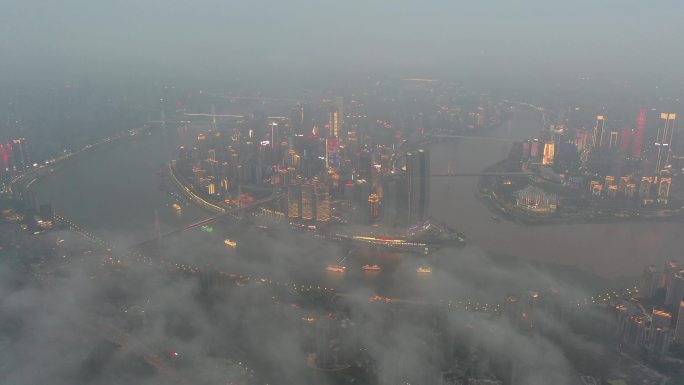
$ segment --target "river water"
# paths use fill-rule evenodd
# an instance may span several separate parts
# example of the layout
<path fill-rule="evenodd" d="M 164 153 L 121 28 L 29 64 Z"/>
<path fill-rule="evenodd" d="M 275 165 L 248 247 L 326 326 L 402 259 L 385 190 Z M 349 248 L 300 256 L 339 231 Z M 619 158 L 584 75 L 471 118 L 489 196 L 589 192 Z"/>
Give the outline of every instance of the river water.
<path fill-rule="evenodd" d="M 468 244 L 493 254 L 515 256 L 543 262 L 573 266 L 604 277 L 635 276 L 648 264 L 660 265 L 667 259 L 680 256 L 684 246 L 683 227 L 680 223 L 658 222 L 638 222 L 528 226 L 506 221 L 496 222 L 490 219 L 492 214 L 486 204 L 477 197 L 477 177 L 432 178 L 430 209 L 432 216 L 465 234 Z M 58 170 L 42 179 L 35 188 L 38 201 L 51 201 L 56 211 L 102 237 L 123 246 L 131 245 L 154 236 L 155 216 L 159 218 L 162 232 L 193 222 L 210 214 L 187 204 L 179 214 L 169 207 L 174 199 L 160 187 L 159 171 L 173 155 L 176 146 L 175 139 L 157 131 L 84 153 L 62 165 Z M 478 172 L 506 157 L 513 141 L 537 136 L 541 127 L 540 115 L 530 110 L 516 110 L 504 124 L 484 134 L 495 139 L 454 139 L 429 145 L 432 173 L 451 171 L 467 173 Z M 182 247 L 183 240 L 171 240 L 172 247 Z M 337 258 L 336 252 L 331 250 L 330 264 Z M 194 239 L 206 236 L 194 233 Z"/>

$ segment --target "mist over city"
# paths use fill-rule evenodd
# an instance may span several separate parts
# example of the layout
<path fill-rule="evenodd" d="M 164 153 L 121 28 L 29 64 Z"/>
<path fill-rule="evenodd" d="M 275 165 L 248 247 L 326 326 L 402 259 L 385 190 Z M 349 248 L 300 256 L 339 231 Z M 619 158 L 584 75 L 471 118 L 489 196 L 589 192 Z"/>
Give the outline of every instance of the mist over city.
<path fill-rule="evenodd" d="M 667 385 L 684 383 L 684 141 L 681 132 L 684 55 L 680 27 L 684 6 L 678 2 L 412 1 L 120 1 L 116 2 L 8 0 L 0 8 L 0 384 L 397 385 Z"/>

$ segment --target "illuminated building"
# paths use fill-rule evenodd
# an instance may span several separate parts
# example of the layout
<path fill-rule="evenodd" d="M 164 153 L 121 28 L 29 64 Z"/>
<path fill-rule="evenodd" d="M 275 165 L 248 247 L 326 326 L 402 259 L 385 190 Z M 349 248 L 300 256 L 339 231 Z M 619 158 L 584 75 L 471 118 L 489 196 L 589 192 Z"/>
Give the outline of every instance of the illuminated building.
<path fill-rule="evenodd" d="M 633 135 L 632 130 L 628 128 L 627 128 L 620 130 L 620 140 L 619 149 L 621 153 L 628 153 L 630 147 L 630 143 Z"/>
<path fill-rule="evenodd" d="M 654 328 L 668 328 L 671 326 L 672 318 L 672 314 L 660 309 L 654 308 L 652 309 L 651 326 Z"/>
<path fill-rule="evenodd" d="M 549 165 L 553 164 L 555 155 L 555 144 L 552 142 L 547 142 L 544 146 L 544 151 L 542 163 L 544 165 Z"/>
<path fill-rule="evenodd" d="M 663 126 L 659 127 L 655 145 L 657 149 L 657 160 L 655 172 L 657 173 L 669 165 L 672 148 L 672 140 L 675 128 L 675 124 L 676 114 L 672 113 L 661 113 L 660 117 L 663 121 Z"/>
<path fill-rule="evenodd" d="M 288 185 L 287 195 L 288 199 L 288 218 L 300 218 L 301 196 L 301 186 L 293 181 L 292 183 Z"/>
<path fill-rule="evenodd" d="M 619 135 L 618 131 L 611 131 L 610 134 L 609 140 L 608 147 L 612 149 L 617 148 L 618 144 L 618 139 Z"/>
<path fill-rule="evenodd" d="M 603 185 L 600 182 L 596 181 L 591 181 L 590 186 L 590 191 L 592 195 L 593 196 L 600 197 L 602 193 L 603 189 Z"/>
<path fill-rule="evenodd" d="M 642 177 L 641 180 L 639 190 L 639 198 L 641 199 L 642 203 L 646 204 L 651 203 L 651 189 L 654 183 L 654 177 Z"/>
<path fill-rule="evenodd" d="M 634 198 L 636 195 L 637 188 L 635 183 L 627 183 L 624 190 L 625 197 L 630 198 Z"/>
<path fill-rule="evenodd" d="M 429 192 L 429 160 L 427 152 L 422 149 L 412 152 L 406 153 L 406 162 L 408 177 L 408 224 L 412 224 L 424 221 L 427 215 Z"/>
<path fill-rule="evenodd" d="M 666 356 L 670 343 L 672 339 L 672 332 L 670 328 L 652 328 L 650 338 L 650 342 L 648 348 L 648 357 L 652 362 L 657 363 L 662 363 Z"/>
<path fill-rule="evenodd" d="M 323 183 L 317 183 L 315 186 L 316 212 L 316 221 L 322 222 L 326 222 L 330 220 L 330 195 L 328 191 L 328 186 Z"/>
<path fill-rule="evenodd" d="M 679 303 L 684 297 L 684 270 L 681 270 L 671 275 L 667 278 L 666 291 L 664 305 L 668 306 L 672 306 Z"/>
<path fill-rule="evenodd" d="M 593 134 L 593 139 L 594 147 L 602 147 L 604 139 L 605 133 L 604 134 L 605 126 L 605 118 L 601 115 L 596 116 L 596 121 Z"/>
<path fill-rule="evenodd" d="M 370 220 L 373 222 L 378 220 L 380 216 L 380 200 L 377 194 L 373 193 L 369 195 L 368 200 L 370 212 Z"/>
<path fill-rule="evenodd" d="M 577 146 L 577 151 L 581 151 L 588 147 L 590 142 L 591 135 L 590 135 L 589 131 L 588 131 L 584 129 L 581 129 L 577 131 L 577 132 L 575 141 Z"/>
<path fill-rule="evenodd" d="M 543 190 L 533 185 L 529 185 L 516 193 L 516 206 L 528 212 L 541 213 L 550 213 L 555 212 L 557 205 L 557 199 L 555 194 L 547 193 Z"/>
<path fill-rule="evenodd" d="M 645 268 L 642 274 L 640 282 L 640 287 L 639 291 L 642 298 L 648 299 L 652 297 L 655 293 L 659 286 L 661 277 L 659 273 L 654 265 L 650 265 Z"/>
<path fill-rule="evenodd" d="M 10 165 L 11 163 L 9 155 L 7 151 L 2 143 L 0 143 L 0 172 L 9 172 L 10 170 Z"/>
<path fill-rule="evenodd" d="M 230 189 L 230 184 L 228 178 L 224 178 L 226 177 L 222 178 L 220 182 L 221 190 L 224 193 L 228 192 Z"/>
<path fill-rule="evenodd" d="M 670 177 L 661 177 L 659 186 L 658 191 L 658 197 L 657 199 L 659 204 L 667 204 L 669 196 L 670 188 L 672 182 L 672 178 Z"/>
<path fill-rule="evenodd" d="M 206 136 L 204 133 L 200 133 L 197 138 L 198 144 L 199 156 L 196 160 L 201 160 L 208 159 L 208 146 Z"/>
<path fill-rule="evenodd" d="M 215 185 L 213 183 L 209 183 L 208 188 L 207 190 L 209 195 L 214 195 L 215 193 Z"/>
<path fill-rule="evenodd" d="M 314 203 L 314 186 L 310 183 L 305 183 L 301 185 L 301 220 L 314 220 L 314 212 L 315 208 Z"/>
<path fill-rule="evenodd" d="M 663 272 L 662 279 L 659 287 L 663 288 L 667 288 L 670 278 L 676 274 L 676 273 L 684 268 L 682 264 L 678 261 L 674 260 L 669 260 L 665 262 Z"/>
<path fill-rule="evenodd" d="M 339 119 L 341 123 L 344 123 L 345 118 L 344 103 L 344 97 L 338 95 L 335 99 L 335 106 L 337 111 L 339 115 Z"/>
<path fill-rule="evenodd" d="M 632 149 L 632 157 L 636 158 L 640 156 L 642 149 L 646 124 L 647 111 L 645 108 L 641 108 L 637 117 L 636 122 L 635 130 L 633 134 Z"/>
<path fill-rule="evenodd" d="M 30 167 L 29 155 L 25 138 L 18 138 L 12 140 L 11 152 L 13 158 L 14 168 L 19 171 L 23 170 Z"/>
<path fill-rule="evenodd" d="M 538 159 L 540 156 L 540 150 L 541 144 L 538 139 L 534 139 L 531 143 L 530 152 L 530 158 L 534 159 Z"/>
<path fill-rule="evenodd" d="M 675 330 L 674 341 L 680 345 L 684 345 L 684 301 L 679 301 L 678 314 Z"/>
<path fill-rule="evenodd" d="M 337 137 L 332 137 L 330 138 L 326 138 L 325 143 L 326 143 L 325 148 L 326 152 L 325 155 L 326 163 L 326 167 L 331 168 L 339 168 L 338 150 L 339 152 L 339 141 Z"/>
<path fill-rule="evenodd" d="M 339 138 L 340 124 L 340 118 L 338 110 L 334 110 L 329 113 L 329 135 L 330 137 Z"/>

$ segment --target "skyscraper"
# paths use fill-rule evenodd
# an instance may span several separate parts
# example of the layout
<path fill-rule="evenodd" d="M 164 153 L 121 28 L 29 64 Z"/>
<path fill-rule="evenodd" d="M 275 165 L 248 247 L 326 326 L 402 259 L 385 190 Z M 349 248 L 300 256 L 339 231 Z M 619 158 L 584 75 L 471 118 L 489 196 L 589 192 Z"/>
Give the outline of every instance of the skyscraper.
<path fill-rule="evenodd" d="M 337 138 L 339 137 L 340 129 L 340 115 L 338 111 L 337 110 L 333 110 L 329 112 L 329 136 L 332 137 Z"/>
<path fill-rule="evenodd" d="M 663 121 L 663 125 L 659 129 L 655 144 L 657 151 L 657 160 L 655 172 L 658 173 L 669 164 L 672 148 L 672 140 L 675 128 L 675 124 L 676 114 L 672 113 L 661 113 L 660 117 Z"/>
<path fill-rule="evenodd" d="M 13 160 L 14 166 L 17 171 L 21 171 L 30 166 L 29 157 L 25 138 L 18 138 L 12 140 L 11 151 L 13 155 Z"/>
<path fill-rule="evenodd" d="M 637 117 L 636 122 L 635 128 L 633 136 L 632 147 L 632 157 L 636 158 L 640 156 L 642 150 L 644 135 L 646 124 L 647 111 L 645 108 L 641 108 Z"/>
<path fill-rule="evenodd" d="M 654 265 L 650 265 L 645 268 L 642 274 L 640 285 L 640 293 L 642 297 L 647 299 L 652 298 L 660 283 L 660 275 Z"/>
<path fill-rule="evenodd" d="M 594 147 L 598 148 L 603 146 L 604 135 L 605 127 L 605 118 L 601 115 L 597 115 L 596 120 L 593 136 Z"/>
<path fill-rule="evenodd" d="M 680 344 L 684 344 L 684 301 L 680 301 L 679 304 L 677 321 L 676 323 L 674 341 Z"/>
<path fill-rule="evenodd" d="M 427 213 L 429 196 L 429 158 L 427 152 L 422 149 L 418 149 L 417 151 L 406 153 L 406 160 L 408 183 L 408 223 L 409 225 L 424 221 L 427 217 Z"/>

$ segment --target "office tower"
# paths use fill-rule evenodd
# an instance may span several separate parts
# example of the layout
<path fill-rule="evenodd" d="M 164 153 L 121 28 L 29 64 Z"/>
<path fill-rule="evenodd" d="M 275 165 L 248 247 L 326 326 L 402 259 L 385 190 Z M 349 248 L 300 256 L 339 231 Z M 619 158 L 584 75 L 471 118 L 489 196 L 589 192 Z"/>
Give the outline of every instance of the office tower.
<path fill-rule="evenodd" d="M 668 203 L 670 188 L 672 182 L 672 178 L 668 176 L 661 176 L 658 191 L 658 203 L 662 204 L 666 204 Z"/>
<path fill-rule="evenodd" d="M 339 119 L 341 124 L 344 124 L 345 117 L 344 104 L 344 97 L 338 95 L 335 99 L 335 106 L 337 111 L 339 115 Z"/>
<path fill-rule="evenodd" d="M 652 308 L 652 315 L 651 328 L 670 328 L 672 320 L 672 315 L 669 313 L 660 309 Z M 676 302 L 680 303 L 681 301 Z"/>
<path fill-rule="evenodd" d="M 407 210 L 408 205 L 407 198 L 408 198 L 407 179 L 404 175 L 395 174 L 387 176 L 383 179 L 383 213 L 382 211 L 383 221 L 389 226 L 406 226 Z M 357 187 L 355 190 L 359 190 Z"/>
<path fill-rule="evenodd" d="M 619 135 L 618 131 L 610 131 L 610 134 L 608 146 L 609 148 L 613 149 L 617 148 L 618 144 L 618 139 Z"/>
<path fill-rule="evenodd" d="M 620 130 L 620 140 L 619 149 L 621 153 L 623 153 L 627 154 L 629 150 L 630 144 L 632 137 L 633 133 L 631 129 L 627 128 Z"/>
<path fill-rule="evenodd" d="M 301 220 L 312 220 L 315 218 L 314 193 L 314 188 L 313 184 L 307 182 L 301 185 Z"/>
<path fill-rule="evenodd" d="M 544 150 L 542 164 L 545 165 L 549 165 L 553 164 L 555 156 L 555 144 L 552 142 L 547 142 L 544 146 Z"/>
<path fill-rule="evenodd" d="M 11 171 L 10 170 L 10 161 L 9 156 L 3 144 L 1 142 L 0 144 L 0 173 L 7 172 Z"/>
<path fill-rule="evenodd" d="M 676 323 L 674 340 L 676 343 L 684 345 L 684 301 L 680 301 L 679 304 L 677 321 Z"/>
<path fill-rule="evenodd" d="M 530 158 L 534 159 L 538 159 L 540 157 L 541 149 L 540 151 L 541 144 L 538 139 L 534 139 L 531 143 L 530 152 Z"/>
<path fill-rule="evenodd" d="M 329 137 L 339 138 L 340 128 L 340 118 L 339 113 L 337 110 L 333 110 L 329 112 Z"/>
<path fill-rule="evenodd" d="M 663 272 L 662 278 L 659 287 L 663 288 L 667 288 L 668 283 L 670 278 L 676 273 L 681 270 L 684 269 L 684 265 L 680 262 L 675 260 L 669 260 L 665 262 Z"/>
<path fill-rule="evenodd" d="M 288 186 L 287 192 L 288 204 L 288 218 L 300 218 L 301 196 L 301 186 L 293 181 Z"/>
<path fill-rule="evenodd" d="M 604 143 L 603 142 L 605 134 L 604 135 L 605 127 L 605 118 L 601 115 L 597 115 L 593 135 L 594 148 L 602 147 Z"/>
<path fill-rule="evenodd" d="M 583 129 L 579 129 L 576 134 L 576 138 L 575 140 L 577 147 L 577 151 L 581 151 L 588 147 L 590 143 L 590 138 L 591 136 L 588 130 Z"/>
<path fill-rule="evenodd" d="M 632 151 L 631 155 L 635 158 L 640 157 L 642 149 L 646 124 L 647 112 L 646 108 L 641 108 L 637 116 L 635 128 L 633 135 L 632 147 Z"/>
<path fill-rule="evenodd" d="M 14 166 L 17 171 L 20 171 L 30 167 L 29 155 L 25 138 L 18 138 L 12 140 L 11 152 L 13 156 L 13 160 Z"/>
<path fill-rule="evenodd" d="M 684 297 L 684 270 L 680 270 L 675 273 L 667 279 L 666 293 L 664 303 L 665 306 L 672 306 L 678 304 Z"/>
<path fill-rule="evenodd" d="M 651 332 L 650 338 L 650 342 L 648 348 L 648 357 L 652 362 L 657 363 L 662 363 L 666 356 L 670 343 L 672 339 L 672 332 L 670 328 L 653 328 Z"/>
<path fill-rule="evenodd" d="M 642 274 L 640 282 L 640 294 L 642 298 L 648 299 L 652 297 L 657 289 L 660 283 L 660 275 L 655 266 L 651 265 L 645 268 Z"/>
<path fill-rule="evenodd" d="M 418 149 L 417 151 L 406 153 L 408 180 L 408 226 L 425 220 L 427 216 L 429 193 L 429 158 L 427 152 L 422 149 Z"/>
<path fill-rule="evenodd" d="M 374 222 L 378 220 L 380 216 L 380 200 L 377 194 L 373 193 L 369 195 L 368 199 L 370 214 L 370 222 Z"/>
<path fill-rule="evenodd" d="M 317 183 L 315 186 L 315 201 L 316 209 L 315 211 L 316 221 L 322 222 L 326 222 L 330 220 L 330 195 L 328 191 L 328 186 L 323 183 Z"/>
<path fill-rule="evenodd" d="M 672 140 L 675 128 L 675 124 L 676 114 L 672 113 L 661 113 L 660 117 L 663 121 L 663 125 L 659 128 L 655 144 L 657 152 L 657 160 L 655 172 L 658 173 L 663 169 L 669 165 L 672 148 Z"/>
<path fill-rule="evenodd" d="M 325 146 L 325 151 L 326 167 L 331 168 L 339 168 L 339 161 L 338 157 L 339 147 L 339 139 L 336 137 L 330 137 L 325 140 L 326 145 Z"/>

